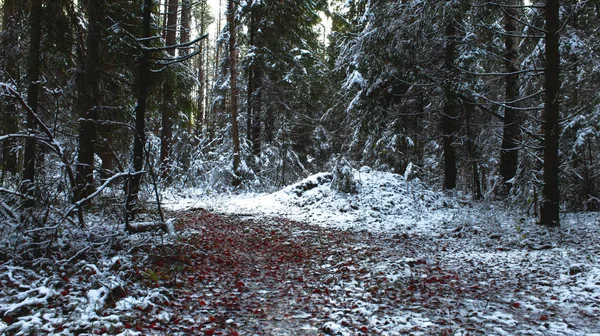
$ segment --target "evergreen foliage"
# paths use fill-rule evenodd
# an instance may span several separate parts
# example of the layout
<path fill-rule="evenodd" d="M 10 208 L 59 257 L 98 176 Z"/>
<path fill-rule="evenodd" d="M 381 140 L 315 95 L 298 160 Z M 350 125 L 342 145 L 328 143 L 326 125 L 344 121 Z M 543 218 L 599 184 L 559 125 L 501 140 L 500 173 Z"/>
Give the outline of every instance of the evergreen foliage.
<path fill-rule="evenodd" d="M 219 16 L 213 18 L 209 1 L 104 0 L 100 1 L 44 0 L 38 21 L 35 1 L 3 0 L 1 40 L 2 122 L 1 189 L 14 191 L 11 197 L 1 194 L 3 202 L 16 213 L 27 207 L 69 206 L 80 200 L 94 208 L 98 191 L 108 180 L 121 203 L 127 197 L 128 218 L 141 209 L 157 187 L 232 189 L 231 181 L 239 182 L 237 188 L 268 189 L 290 183 L 313 172 L 339 168 L 339 157 L 347 157 L 349 164 L 402 173 L 410 166 L 412 175 L 433 186 L 471 194 L 474 199 L 502 199 L 536 215 L 540 209 L 551 209 L 552 219 L 541 221 L 557 225 L 558 210 L 587 211 L 600 209 L 600 95 L 597 90 L 600 46 L 597 41 L 599 10 L 595 1 L 560 1 L 555 17 L 547 17 L 551 2 L 511 0 L 490 3 L 486 1 L 362 0 L 241 1 L 228 13 L 223 1 Z M 232 164 L 236 123 L 239 128 L 236 168 Z M 548 34 L 551 24 L 558 24 L 557 34 Z M 35 117 L 20 102 L 27 101 Z M 69 179 L 69 170 L 75 173 L 74 182 Z M 236 53 L 240 62 L 231 64 Z"/>

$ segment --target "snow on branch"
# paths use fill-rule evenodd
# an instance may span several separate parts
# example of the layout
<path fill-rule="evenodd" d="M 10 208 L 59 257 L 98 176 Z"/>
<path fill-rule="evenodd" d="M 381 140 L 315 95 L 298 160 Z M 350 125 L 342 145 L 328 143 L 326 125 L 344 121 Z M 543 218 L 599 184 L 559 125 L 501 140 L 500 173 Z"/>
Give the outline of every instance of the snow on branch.
<path fill-rule="evenodd" d="M 142 46 L 142 50 L 147 51 L 153 52 L 156 51 L 166 51 L 174 49 L 187 49 L 187 48 L 203 39 L 207 38 L 209 34 L 205 34 L 189 42 L 173 45 L 161 47 L 148 47 Z"/>
<path fill-rule="evenodd" d="M 107 179 L 100 187 L 95 190 L 95 192 L 84 198 L 74 203 L 70 209 L 64 214 L 63 221 L 67 217 L 77 209 L 79 208 L 87 202 L 91 200 L 97 196 L 114 181 L 122 177 L 131 177 L 136 175 L 146 173 L 143 171 L 139 171 L 141 172 L 129 173 L 130 172 L 116 174 Z"/>
<path fill-rule="evenodd" d="M 64 150 L 61 146 L 55 139 L 52 133 L 48 127 L 27 103 L 19 92 L 17 92 L 15 88 L 5 83 L 0 83 L 0 87 L 2 87 L 16 98 L 25 110 L 27 114 L 33 118 L 38 126 L 42 131 L 42 132 L 47 138 L 46 140 L 50 146 L 58 155 L 60 159 L 64 165 L 66 171 L 71 185 L 73 188 L 76 184 L 75 181 L 75 177 L 71 168 L 70 163 L 67 159 Z"/>

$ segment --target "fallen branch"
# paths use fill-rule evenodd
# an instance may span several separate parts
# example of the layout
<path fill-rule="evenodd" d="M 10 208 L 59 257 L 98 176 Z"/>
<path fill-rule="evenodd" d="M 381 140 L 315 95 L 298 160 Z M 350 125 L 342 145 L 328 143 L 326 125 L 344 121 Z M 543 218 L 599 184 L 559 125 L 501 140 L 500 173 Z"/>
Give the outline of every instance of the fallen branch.
<path fill-rule="evenodd" d="M 176 219 L 172 218 L 165 221 L 153 222 L 145 222 L 129 223 L 126 229 L 129 233 L 140 233 L 154 231 L 162 231 L 171 235 L 175 235 L 174 223 Z"/>
<path fill-rule="evenodd" d="M 106 180 L 100 187 L 95 190 L 95 192 L 84 198 L 74 203 L 70 209 L 64 214 L 63 220 L 71 214 L 77 209 L 81 208 L 85 203 L 91 200 L 97 196 L 115 180 L 122 177 L 130 177 L 138 174 L 142 174 L 145 172 L 141 171 L 141 172 L 132 173 L 126 172 L 128 173 L 119 173 L 114 175 Z"/>

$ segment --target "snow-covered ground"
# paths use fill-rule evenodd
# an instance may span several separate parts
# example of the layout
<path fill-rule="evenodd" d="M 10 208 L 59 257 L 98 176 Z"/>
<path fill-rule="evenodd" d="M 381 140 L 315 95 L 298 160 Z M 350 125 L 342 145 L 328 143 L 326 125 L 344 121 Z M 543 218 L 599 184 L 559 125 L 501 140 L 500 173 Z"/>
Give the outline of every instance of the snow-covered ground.
<path fill-rule="evenodd" d="M 357 194 L 347 194 L 330 189 L 331 174 L 322 172 L 272 194 L 214 195 L 193 194 L 183 198 L 170 198 L 169 207 L 174 210 L 201 208 L 220 213 L 244 217 L 265 218 L 279 217 L 328 228 L 371 233 L 384 238 L 406 238 L 417 239 L 427 246 L 428 255 L 423 256 L 452 271 L 469 271 L 477 281 L 472 288 L 496 290 L 497 302 L 473 301 L 470 305 L 485 307 L 469 318 L 489 323 L 490 330 L 499 335 L 514 333 L 545 335 L 600 335 L 600 217 L 598 213 L 564 214 L 559 229 L 549 229 L 537 225 L 533 217 L 504 204 L 485 202 L 473 202 L 459 195 L 430 190 L 417 179 L 409 180 L 402 175 L 376 171 L 364 167 L 354 172 L 354 179 L 359 185 Z M 402 275 L 406 268 L 407 260 L 383 260 L 369 265 L 391 278 L 416 274 Z M 389 325 L 402 325 L 406 317 L 389 316 L 383 321 Z M 422 330 L 428 330 L 426 319 L 417 323 Z M 331 329 L 344 328 L 331 321 Z M 406 329 L 387 327 L 388 332 Z M 528 320 L 534 321 L 528 325 L 519 325 Z M 360 288 L 351 285 L 352 290 L 360 292 Z M 495 281 L 506 281 L 501 287 Z"/>
<path fill-rule="evenodd" d="M 330 189 L 330 184 L 332 177 L 330 173 L 322 173 L 316 174 L 274 193 L 268 194 L 206 195 L 199 190 L 182 198 L 170 194 L 167 203 L 171 210 L 180 210 L 200 207 L 222 213 L 245 216 L 268 217 L 283 217 L 322 226 L 348 230 L 366 230 L 372 232 L 385 232 L 411 230 L 434 233 L 438 224 L 455 221 L 457 217 L 465 214 L 463 210 L 469 206 L 469 202 L 460 201 L 455 197 L 426 189 L 418 180 L 408 181 L 401 175 L 376 171 L 364 167 L 354 173 L 354 177 L 359 186 L 357 194 L 348 194 Z"/>
<path fill-rule="evenodd" d="M 573 335 L 600 336 L 600 218 L 598 213 L 564 214 L 560 228 L 550 230 L 535 224 L 535 218 L 501 203 L 473 202 L 461 195 L 432 190 L 415 178 L 363 168 L 353 173 L 358 191 L 351 195 L 331 189 L 332 174 L 322 172 L 271 194 L 206 194 L 202 189 L 165 193 L 166 207 L 181 219 L 177 236 L 152 233 L 128 236 L 102 218 L 91 219 L 78 253 L 66 260 L 41 258 L 30 268 L 8 262 L 0 265 L 0 335 L 46 334 L 70 335 L 83 333 L 133 335 L 189 334 L 346 335 Z"/>

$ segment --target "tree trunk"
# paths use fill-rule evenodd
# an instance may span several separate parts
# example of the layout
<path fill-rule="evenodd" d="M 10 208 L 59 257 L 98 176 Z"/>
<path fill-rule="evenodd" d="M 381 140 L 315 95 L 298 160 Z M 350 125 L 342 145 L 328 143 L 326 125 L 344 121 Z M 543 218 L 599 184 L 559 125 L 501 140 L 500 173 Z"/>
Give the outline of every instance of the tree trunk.
<path fill-rule="evenodd" d="M 254 6 L 251 5 L 250 14 L 250 22 L 248 27 L 249 41 L 249 53 L 254 54 L 250 62 L 250 66 L 248 67 L 247 92 L 247 111 L 246 126 L 247 138 L 250 142 L 252 138 L 251 132 L 252 124 L 252 114 L 253 110 L 252 103 L 253 100 L 252 97 L 255 91 L 254 86 L 254 63 L 256 60 L 255 38 L 256 30 L 255 20 Z"/>
<path fill-rule="evenodd" d="M 516 101 L 519 97 L 519 75 L 516 73 L 519 69 L 518 50 L 519 44 L 517 24 L 518 5 L 522 4 L 522 0 L 510 0 L 509 5 L 505 9 L 505 14 L 504 18 L 505 24 L 505 53 L 504 57 L 505 69 L 508 74 L 505 79 L 505 97 L 503 137 L 500 159 L 500 172 L 507 191 L 509 191 L 513 183 L 507 183 L 516 176 L 518 165 L 518 157 L 520 141 L 520 119 L 519 113 L 514 107 L 519 106 Z"/>
<path fill-rule="evenodd" d="M 275 116 L 275 103 L 269 103 L 266 108 L 264 122 L 264 139 L 267 144 L 272 144 L 274 140 Z"/>
<path fill-rule="evenodd" d="M 471 101 L 465 101 L 465 120 L 467 136 L 466 145 L 470 161 L 471 161 L 472 175 L 473 181 L 472 179 L 473 197 L 474 200 L 481 200 L 483 197 L 481 187 L 481 181 L 479 175 L 479 168 L 476 142 L 473 136 L 473 133 L 471 129 L 471 117 L 475 111 L 475 104 Z"/>
<path fill-rule="evenodd" d="M 202 126 L 204 122 L 204 110 L 205 88 L 204 84 L 205 80 L 204 59 L 204 40 L 199 42 L 198 63 L 198 81 L 197 112 L 195 118 L 195 131 L 196 135 L 200 135 L 202 131 Z M 206 0 L 201 1 L 199 32 L 202 37 L 205 33 L 205 22 Z"/>
<path fill-rule="evenodd" d="M 543 198 L 541 206 L 540 217 L 540 224 L 548 226 L 559 226 L 559 185 L 558 181 L 559 169 L 559 147 L 560 127 L 559 123 L 560 101 L 559 93 L 561 84 L 559 74 L 560 69 L 559 36 L 560 25 L 559 18 L 559 9 L 560 5 L 559 0 L 547 0 L 546 5 L 546 33 L 545 37 L 546 43 L 546 50 L 545 55 L 546 59 L 545 80 L 545 102 L 542 127 L 544 139 L 544 172 L 543 176 L 544 182 L 542 194 Z"/>
<path fill-rule="evenodd" d="M 86 43 L 87 50 L 84 71 L 84 77 L 82 97 L 82 115 L 80 116 L 79 135 L 78 154 L 76 198 L 79 200 L 88 196 L 94 192 L 94 159 L 97 133 L 96 124 L 98 117 L 98 108 L 100 92 L 99 78 L 101 62 L 101 46 L 102 38 L 100 21 L 103 14 L 103 0 L 86 1 L 88 20 L 88 33 Z"/>
<path fill-rule="evenodd" d="M 456 187 L 457 175 L 456 151 L 454 146 L 454 142 L 457 131 L 457 123 L 458 113 L 457 98 L 454 86 L 454 75 L 455 71 L 453 66 L 456 56 L 456 27 L 452 20 L 446 27 L 445 35 L 447 40 L 445 50 L 445 62 L 444 66 L 447 76 L 444 88 L 445 99 L 442 118 L 443 143 L 444 159 L 444 189 L 453 189 Z"/>
<path fill-rule="evenodd" d="M 37 113 L 38 107 L 38 83 L 40 76 L 40 55 L 41 33 L 41 22 L 42 0 L 32 0 L 30 16 L 30 40 L 27 79 L 28 84 L 27 97 L 27 105 L 31 108 L 32 112 Z M 26 138 L 24 157 L 23 180 L 21 187 L 22 192 L 32 196 L 24 206 L 31 207 L 36 203 L 32 200 L 35 195 L 36 144 L 34 138 Z M 37 126 L 34 117 L 28 113 L 26 121 L 26 126 L 31 134 Z"/>
<path fill-rule="evenodd" d="M 180 43 L 182 44 L 186 43 L 190 41 L 191 23 L 191 0 L 182 0 L 181 21 Z M 179 51 L 181 55 L 187 55 L 189 52 L 189 48 L 183 48 Z"/>
<path fill-rule="evenodd" d="M 192 89 L 191 91 L 187 84 L 178 81 L 177 84 L 177 97 L 176 95 L 177 106 L 176 110 L 184 112 L 186 116 L 185 125 L 189 134 L 191 134 L 194 120 L 193 110 L 195 110 L 192 102 L 191 95 Z M 184 44 L 190 42 L 191 22 L 192 16 L 191 9 L 191 0 L 181 0 L 181 6 L 180 39 L 179 43 Z M 180 57 L 190 54 L 191 47 L 178 48 L 178 54 Z M 182 62 L 187 67 L 192 68 L 192 63 L 190 59 L 188 59 Z"/>
<path fill-rule="evenodd" d="M 161 105 L 161 117 L 162 121 L 161 136 L 161 149 L 160 153 L 161 173 L 163 177 L 168 176 L 170 169 L 170 159 L 172 143 L 173 125 L 173 121 L 176 117 L 175 112 L 175 97 L 174 93 L 176 86 L 170 73 L 166 70 L 162 89 L 163 97 L 163 101 Z M 167 30 L 165 43 L 167 47 L 171 47 L 167 51 L 171 57 L 175 57 L 175 52 L 177 24 L 178 0 L 169 0 L 167 23 L 166 30 Z"/>
<path fill-rule="evenodd" d="M 249 28 L 250 40 L 250 45 L 254 50 L 254 57 L 248 73 L 248 77 L 247 120 L 247 126 L 248 138 L 252 144 L 252 155 L 259 156 L 261 149 L 260 129 L 262 104 L 262 90 L 263 74 L 261 54 L 262 45 L 260 33 L 259 29 L 261 20 L 260 9 L 256 9 L 254 4 L 251 10 L 251 19 Z"/>
<path fill-rule="evenodd" d="M 216 22 L 217 26 L 215 42 L 215 56 L 213 66 L 214 71 L 213 74 L 211 87 L 213 87 L 213 99 L 213 103 L 210 109 L 210 122 L 207 121 L 209 140 L 213 141 L 216 129 L 216 122 L 218 111 L 218 107 L 221 102 L 217 102 L 214 98 L 215 98 L 215 89 L 216 78 L 218 77 L 219 69 L 219 64 L 221 53 L 219 38 L 221 34 L 222 0 L 219 0 L 218 11 Z"/>
<path fill-rule="evenodd" d="M 150 86 L 149 59 L 149 51 L 142 49 L 142 54 L 138 61 L 138 81 L 137 104 L 135 110 L 135 131 L 133 151 L 133 168 L 134 174 L 130 179 L 128 183 L 126 205 L 126 209 L 128 218 L 132 218 L 135 213 L 135 204 L 138 200 L 138 196 L 144 162 L 144 149 L 146 141 L 145 134 L 145 117 Z M 150 44 L 149 38 L 151 37 L 151 16 L 152 0 L 144 0 L 143 13 L 143 43 L 144 47 L 149 48 Z"/>
<path fill-rule="evenodd" d="M 0 55 L 2 59 L 2 68 L 4 72 L 2 80 L 9 83 L 13 80 L 18 81 L 17 64 L 14 56 L 9 50 L 18 44 L 18 39 L 16 33 L 16 13 L 17 5 L 15 0 L 4 0 L 2 34 L 0 45 Z M 18 121 L 15 106 L 16 103 L 12 97 L 4 97 L 2 103 L 2 126 L 0 131 L 6 134 L 12 134 L 18 132 Z M 6 172 L 17 174 L 17 156 L 16 151 L 17 145 L 16 141 L 7 139 L 2 144 L 2 181 Z"/>
<path fill-rule="evenodd" d="M 232 128 L 233 156 L 233 171 L 235 175 L 233 183 L 234 185 L 238 185 L 240 183 L 239 168 L 241 160 L 240 155 L 240 147 L 238 127 L 237 116 L 237 69 L 236 36 L 235 18 L 236 8 L 237 7 L 233 0 L 229 0 L 228 5 L 228 14 L 227 16 L 229 28 L 229 60 L 230 80 L 231 90 L 230 109 Z"/>
<path fill-rule="evenodd" d="M 162 3 L 163 8 L 164 12 L 162 16 L 162 37 L 165 41 L 167 37 L 167 29 L 168 13 L 170 12 L 169 7 L 169 1 L 171 0 L 164 0 Z M 159 0 L 160 3 L 161 0 Z"/>

